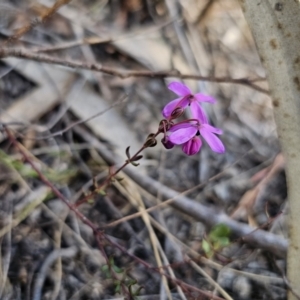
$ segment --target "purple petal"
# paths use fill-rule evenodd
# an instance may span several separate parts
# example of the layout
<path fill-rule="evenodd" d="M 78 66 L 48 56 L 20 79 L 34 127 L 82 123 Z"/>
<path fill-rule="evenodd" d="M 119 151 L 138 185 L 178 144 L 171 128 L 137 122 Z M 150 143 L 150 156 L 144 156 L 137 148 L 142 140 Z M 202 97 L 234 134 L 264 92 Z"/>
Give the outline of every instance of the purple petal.
<path fill-rule="evenodd" d="M 188 121 L 180 123 L 178 123 L 173 125 L 169 130 L 169 132 L 174 132 L 180 129 L 185 128 L 193 127 L 193 126 L 195 127 L 196 125 L 197 127 L 196 122 L 192 123 Z"/>
<path fill-rule="evenodd" d="M 219 135 L 223 133 L 224 132 L 220 129 L 212 126 L 208 124 L 202 124 L 201 126 L 207 130 L 211 132 Z"/>
<path fill-rule="evenodd" d="M 170 117 L 172 112 L 178 107 L 185 109 L 189 102 L 187 98 L 183 97 L 179 98 L 178 98 L 168 103 L 163 109 L 162 113 L 165 118 L 166 118 Z"/>
<path fill-rule="evenodd" d="M 212 103 L 212 104 L 216 102 L 216 99 L 210 96 L 202 94 L 203 93 L 198 93 L 193 96 L 198 100 L 196 101 L 203 102 L 207 102 Z"/>
<path fill-rule="evenodd" d="M 196 136 L 195 137 L 191 139 L 182 145 L 182 151 L 188 155 L 193 155 L 199 152 L 201 148 L 202 144 L 202 142 L 200 138 Z"/>
<path fill-rule="evenodd" d="M 168 118 L 182 99 L 183 98 L 178 98 L 170 102 L 163 108 L 162 113 L 165 118 Z"/>
<path fill-rule="evenodd" d="M 179 82 L 173 82 L 168 85 L 168 89 L 172 91 L 178 95 L 179 96 L 184 96 L 191 95 L 191 92 L 189 88 L 185 85 Z"/>
<path fill-rule="evenodd" d="M 201 124 L 206 123 L 208 123 L 208 120 L 205 113 L 203 109 L 199 103 L 195 101 L 192 101 L 190 105 L 191 110 L 193 118 L 194 118 L 200 121 Z"/>
<path fill-rule="evenodd" d="M 191 127 L 179 129 L 173 132 L 169 137 L 169 141 L 177 145 L 182 144 L 186 142 L 195 136 L 198 130 L 199 129 L 193 126 L 189 126 Z"/>
<path fill-rule="evenodd" d="M 211 132 L 211 131 L 204 127 L 203 126 L 200 130 L 200 133 L 202 136 L 206 141 L 212 150 L 213 151 L 219 153 L 223 153 L 225 152 L 225 148 L 221 140 Z"/>

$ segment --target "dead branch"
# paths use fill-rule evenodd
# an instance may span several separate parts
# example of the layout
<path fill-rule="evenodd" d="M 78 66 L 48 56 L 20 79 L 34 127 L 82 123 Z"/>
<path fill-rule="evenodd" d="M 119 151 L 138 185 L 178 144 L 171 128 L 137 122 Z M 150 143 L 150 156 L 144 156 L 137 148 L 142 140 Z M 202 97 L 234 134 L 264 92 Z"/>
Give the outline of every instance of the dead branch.
<path fill-rule="evenodd" d="M 172 78 L 189 79 L 220 83 L 227 83 L 243 85 L 263 93 L 268 94 L 270 92 L 253 83 L 259 81 L 264 81 L 264 78 L 257 78 L 253 79 L 245 78 L 239 78 L 235 79 L 228 77 L 207 77 L 196 74 L 183 74 L 176 70 L 154 72 L 154 71 L 143 70 L 139 71 L 131 70 L 122 70 L 103 66 L 102 64 L 85 62 L 56 57 L 30 51 L 24 48 L 10 48 L 2 47 L 0 50 L 0 58 L 10 57 L 14 57 L 41 62 L 63 66 L 75 69 L 82 69 L 99 72 L 110 75 L 119 77 L 123 79 L 131 77 L 166 78 Z"/>

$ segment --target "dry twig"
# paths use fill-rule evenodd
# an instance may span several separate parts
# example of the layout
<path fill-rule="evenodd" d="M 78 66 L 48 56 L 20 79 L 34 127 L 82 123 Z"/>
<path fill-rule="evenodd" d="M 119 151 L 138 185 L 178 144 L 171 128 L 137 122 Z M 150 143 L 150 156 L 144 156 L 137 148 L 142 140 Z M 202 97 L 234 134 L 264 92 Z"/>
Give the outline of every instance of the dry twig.
<path fill-rule="evenodd" d="M 248 78 L 239 78 L 235 79 L 227 77 L 207 77 L 196 74 L 182 74 L 176 70 L 155 72 L 146 70 L 142 71 L 131 71 L 118 69 L 107 67 L 97 63 L 89 63 L 63 58 L 55 57 L 43 54 L 32 52 L 26 49 L 22 48 L 10 48 L 2 47 L 0 50 L 0 58 L 10 57 L 14 57 L 52 64 L 78 69 L 83 69 L 100 72 L 110 75 L 119 77 L 123 79 L 131 77 L 166 78 L 170 78 L 191 79 L 219 83 L 226 83 L 237 84 L 246 86 L 263 93 L 267 94 L 270 92 L 253 83 L 266 80 L 263 78 L 250 79 Z"/>

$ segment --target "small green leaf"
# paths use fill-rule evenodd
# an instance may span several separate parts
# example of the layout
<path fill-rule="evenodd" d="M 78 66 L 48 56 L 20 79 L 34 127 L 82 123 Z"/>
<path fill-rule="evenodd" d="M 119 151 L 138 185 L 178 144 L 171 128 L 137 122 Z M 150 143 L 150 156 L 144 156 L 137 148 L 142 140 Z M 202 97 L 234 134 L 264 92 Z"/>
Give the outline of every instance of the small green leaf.
<path fill-rule="evenodd" d="M 106 264 L 107 265 L 103 265 L 101 268 L 101 269 L 104 274 L 104 275 L 107 279 L 111 278 L 110 269 L 109 271 L 109 266 Z"/>
<path fill-rule="evenodd" d="M 134 285 L 138 282 L 134 279 L 131 279 L 127 282 L 127 286 L 130 287 L 133 285 Z"/>
<path fill-rule="evenodd" d="M 133 294 L 133 296 L 137 296 L 141 293 L 140 292 L 144 287 L 141 286 L 139 287 L 138 288 Z"/>
<path fill-rule="evenodd" d="M 229 227 L 224 224 L 219 224 L 215 226 L 214 226 L 209 234 L 209 238 L 214 241 L 217 241 L 219 238 L 226 237 L 228 238 L 229 237 L 231 232 Z"/>
<path fill-rule="evenodd" d="M 205 240 L 203 238 L 202 243 L 202 248 L 205 253 L 208 254 L 211 252 L 211 247 L 209 243 Z"/>
<path fill-rule="evenodd" d="M 228 246 L 230 243 L 230 241 L 228 237 L 221 237 L 218 239 L 218 243 L 219 242 L 221 247 Z"/>
<path fill-rule="evenodd" d="M 94 202 L 95 202 L 93 198 L 89 198 L 87 201 L 88 204 L 94 204 Z"/>
<path fill-rule="evenodd" d="M 114 271 L 114 272 L 118 273 L 122 273 L 123 271 L 123 270 L 115 265 L 112 266 L 114 267 L 112 267 Z"/>
<path fill-rule="evenodd" d="M 115 293 L 119 293 L 121 288 L 121 283 L 122 282 L 118 281 L 115 283 L 117 284 L 115 289 Z"/>
<path fill-rule="evenodd" d="M 103 272 L 107 272 L 109 269 L 108 265 L 106 264 L 105 266 L 104 264 L 101 268 L 101 269 Z"/>
<path fill-rule="evenodd" d="M 105 191 L 101 189 L 101 190 L 98 191 L 98 194 L 105 196 L 106 194 L 106 192 Z"/>
<path fill-rule="evenodd" d="M 114 266 L 114 260 L 113 256 L 110 256 L 109 260 L 109 264 L 110 266 Z"/>
<path fill-rule="evenodd" d="M 213 246 L 214 250 L 218 250 L 223 247 L 227 246 L 231 243 L 230 242 L 229 238 L 225 237 L 221 237 L 219 238 L 213 242 Z"/>

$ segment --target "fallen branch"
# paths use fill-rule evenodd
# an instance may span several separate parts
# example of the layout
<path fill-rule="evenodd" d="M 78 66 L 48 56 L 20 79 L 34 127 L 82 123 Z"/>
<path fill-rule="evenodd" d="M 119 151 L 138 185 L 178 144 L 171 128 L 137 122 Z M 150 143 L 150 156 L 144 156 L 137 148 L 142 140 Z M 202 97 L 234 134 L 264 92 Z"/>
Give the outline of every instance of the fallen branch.
<path fill-rule="evenodd" d="M 132 168 L 126 168 L 122 171 L 133 179 L 136 183 L 153 195 L 157 195 L 158 191 L 163 199 L 173 199 L 173 201 L 169 200 L 169 204 L 176 209 L 192 217 L 196 220 L 202 222 L 210 227 L 220 223 L 224 224 L 230 228 L 235 237 L 239 238 L 252 247 L 255 247 L 267 250 L 279 256 L 285 256 L 288 246 L 288 241 L 279 236 L 260 229 L 253 228 L 243 223 L 241 223 L 231 219 L 228 215 L 205 206 L 171 189 L 151 178 L 136 171 Z M 77 127 L 75 131 L 79 133 L 85 140 L 94 146 L 108 163 L 114 165 L 118 162 L 115 157 L 107 148 L 94 137 L 82 128 Z"/>
<path fill-rule="evenodd" d="M 139 71 L 125 70 L 117 69 L 103 66 L 102 64 L 85 62 L 56 57 L 44 54 L 33 52 L 23 48 L 10 48 L 2 47 L 0 50 L 0 58 L 10 57 L 14 57 L 57 65 L 78 69 L 82 69 L 99 72 L 110 75 L 119 77 L 123 79 L 131 77 L 166 78 L 170 78 L 191 79 L 219 83 L 227 83 L 243 85 L 269 95 L 269 91 L 262 88 L 255 84 L 254 82 L 266 80 L 262 78 L 251 79 L 247 78 L 241 78 L 235 79 L 227 77 L 207 77 L 195 74 L 183 74 L 176 70 L 155 72 L 146 70 Z"/>

